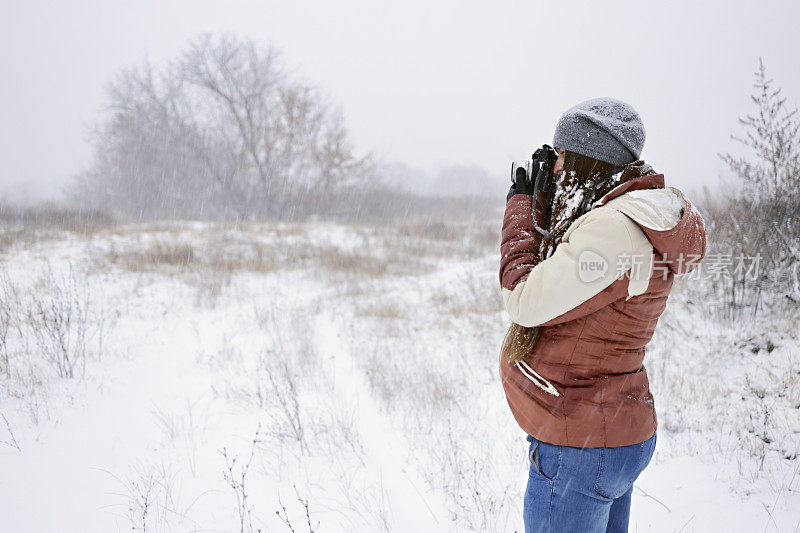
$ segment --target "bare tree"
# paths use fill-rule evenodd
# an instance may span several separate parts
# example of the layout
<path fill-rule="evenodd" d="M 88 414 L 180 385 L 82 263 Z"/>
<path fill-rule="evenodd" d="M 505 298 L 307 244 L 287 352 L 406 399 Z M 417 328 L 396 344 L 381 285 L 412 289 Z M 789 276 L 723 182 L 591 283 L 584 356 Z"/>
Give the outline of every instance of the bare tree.
<path fill-rule="evenodd" d="M 733 270 L 726 279 L 729 304 L 732 310 L 750 305 L 754 311 L 758 309 L 762 288 L 782 292 L 796 304 L 800 304 L 796 269 L 800 263 L 800 187 L 800 120 L 795 109 L 791 109 L 781 95 L 781 88 L 773 88 L 773 80 L 767 78 L 766 69 L 760 59 L 754 82 L 755 93 L 751 97 L 756 112 L 739 119 L 739 123 L 744 127 L 744 135 L 731 137 L 750 150 L 747 156 L 734 156 L 729 153 L 719 156 L 728 166 L 734 179 L 727 184 L 725 197 L 709 203 L 707 207 L 710 216 L 711 242 L 715 252 L 737 256 L 745 255 L 758 258 L 758 276 L 752 276 L 742 270 Z"/>
<path fill-rule="evenodd" d="M 739 123 L 745 127 L 745 137 L 733 135 L 732 139 L 751 149 L 752 153 L 755 157 L 736 157 L 729 154 L 721 155 L 722 159 L 741 181 L 748 196 L 760 202 L 771 202 L 782 198 L 797 199 L 800 195 L 800 120 L 798 120 L 797 109 L 790 109 L 786 102 L 786 98 L 781 96 L 781 88 L 773 88 L 773 80 L 767 78 L 763 61 L 759 59 L 759 69 L 755 74 L 756 80 L 754 86 L 757 92 L 750 97 L 756 108 L 756 113 L 739 119 Z"/>
<path fill-rule="evenodd" d="M 137 218 L 175 217 L 186 218 L 228 217 L 245 218 L 303 217 L 335 205 L 337 192 L 359 185 L 367 176 L 370 166 L 369 158 L 356 156 L 338 111 L 315 89 L 289 79 L 274 48 L 261 48 L 256 42 L 227 35 L 215 37 L 207 33 L 192 41 L 182 55 L 157 72 L 150 64 L 121 71 L 107 88 L 110 101 L 107 117 L 94 131 L 95 161 L 89 171 L 80 176 L 76 196 L 119 212 L 122 216 Z"/>

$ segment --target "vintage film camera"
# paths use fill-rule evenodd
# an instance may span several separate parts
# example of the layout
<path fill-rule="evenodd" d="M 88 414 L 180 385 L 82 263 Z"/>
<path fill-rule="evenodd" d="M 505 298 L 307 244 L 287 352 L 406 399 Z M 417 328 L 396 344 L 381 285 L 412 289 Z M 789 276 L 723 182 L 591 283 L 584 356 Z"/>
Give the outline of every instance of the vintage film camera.
<path fill-rule="evenodd" d="M 533 184 L 533 192 L 542 191 L 546 193 L 551 193 L 554 186 L 553 181 L 553 168 L 558 156 L 555 150 L 548 145 L 543 145 L 543 147 L 536 150 L 532 155 L 531 160 L 525 161 L 512 161 L 511 180 L 520 190 L 530 190 L 530 184 Z"/>

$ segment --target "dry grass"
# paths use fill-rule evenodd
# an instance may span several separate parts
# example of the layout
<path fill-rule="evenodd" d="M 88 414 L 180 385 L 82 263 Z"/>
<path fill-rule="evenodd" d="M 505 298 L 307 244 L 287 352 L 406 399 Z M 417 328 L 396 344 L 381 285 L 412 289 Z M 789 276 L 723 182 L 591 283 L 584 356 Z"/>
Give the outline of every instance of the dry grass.
<path fill-rule="evenodd" d="M 133 272 L 152 272 L 176 275 L 199 273 L 203 279 L 222 279 L 229 280 L 232 275 L 242 272 L 273 273 L 281 269 L 321 269 L 329 274 L 342 275 L 352 278 L 370 278 L 388 276 L 420 275 L 432 271 L 433 267 L 422 252 L 413 254 L 378 253 L 373 249 L 345 249 L 336 245 L 310 242 L 306 245 L 280 238 L 268 244 L 254 239 L 259 234 L 236 234 L 232 237 L 214 232 L 193 232 L 188 235 L 177 234 L 175 227 L 171 229 L 161 228 L 166 230 L 167 238 L 162 235 L 146 244 L 125 244 L 121 247 L 116 245 L 95 260 L 95 265 L 99 268 L 114 266 Z"/>
<path fill-rule="evenodd" d="M 103 258 L 106 264 L 117 266 L 132 272 L 148 272 L 181 273 L 190 270 L 196 270 L 234 273 L 244 271 L 266 273 L 273 272 L 280 266 L 269 248 L 258 243 L 241 246 L 231 246 L 222 242 L 208 243 L 201 248 L 188 243 L 156 242 L 137 250 L 127 250 L 119 251 L 113 247 Z"/>
<path fill-rule="evenodd" d="M 357 302 L 354 309 L 356 317 L 367 317 L 382 320 L 395 321 L 400 320 L 406 317 L 409 310 L 402 306 L 397 302 L 390 300 L 381 303 L 371 299 L 370 300 Z"/>
<path fill-rule="evenodd" d="M 431 413 L 436 412 L 444 413 L 452 409 L 459 399 L 457 391 L 462 390 L 465 386 L 449 373 L 430 366 L 440 361 L 431 354 L 398 353 L 398 348 L 392 338 L 381 335 L 364 342 L 361 365 L 373 394 L 381 403 L 383 407 L 391 412 L 412 413 L 415 419 L 429 418 Z M 432 358 L 428 364 L 419 360 L 419 356 Z"/>
<path fill-rule="evenodd" d="M 26 226 L 0 226 L 0 260 L 4 259 L 4 254 L 12 251 L 16 249 L 28 249 L 37 243 L 54 240 L 62 236 L 63 232 L 49 228 L 38 228 Z"/>
<path fill-rule="evenodd" d="M 20 206 L 0 203 L 0 224 L 9 225 L 19 225 L 29 227 L 49 227 L 79 233 L 83 233 L 112 224 L 114 220 L 106 213 L 95 211 L 76 210 L 51 202 L 47 202 L 36 205 Z"/>
<path fill-rule="evenodd" d="M 16 246 L 27 248 L 38 242 L 48 241 L 62 238 L 65 232 L 85 238 L 89 238 L 96 233 L 113 224 L 111 218 L 106 214 L 98 212 L 85 212 L 66 208 L 55 204 L 49 203 L 34 206 L 22 207 L 0 203 L 0 254 Z"/>
<path fill-rule="evenodd" d="M 711 310 L 716 304 L 700 282 L 694 291 L 683 287 L 673 292 L 674 299 L 661 319 L 648 353 L 647 367 L 659 417 L 659 426 L 678 437 L 682 452 L 691 455 L 708 455 L 713 460 L 738 464 L 739 479 L 767 480 L 776 492 L 792 489 L 792 481 L 785 477 L 784 461 L 796 461 L 800 451 L 798 435 L 797 413 L 800 408 L 800 354 L 794 346 L 798 321 L 797 312 L 782 314 L 778 310 L 784 299 L 776 298 L 775 308 L 765 309 L 754 315 L 751 309 L 734 321 L 728 315 L 716 316 Z M 740 492 L 747 492 L 748 488 L 737 481 L 731 487 Z M 709 325 L 710 329 L 698 330 L 698 324 Z"/>
<path fill-rule="evenodd" d="M 437 307 L 437 315 L 444 315 L 448 317 L 460 319 L 471 315 L 476 316 L 485 316 L 489 313 L 500 312 L 503 308 L 502 298 L 498 282 L 493 272 L 489 273 L 470 269 L 465 271 L 456 287 L 438 287 L 430 296 L 432 303 Z"/>
<path fill-rule="evenodd" d="M 322 246 L 295 250 L 294 254 L 290 259 L 290 264 L 310 268 L 321 267 L 329 272 L 367 278 L 390 276 L 420 275 L 432 271 L 432 267 L 424 261 L 425 257 L 417 255 L 372 254 L 370 250 L 344 250 L 335 246 Z"/>
<path fill-rule="evenodd" d="M 398 256 L 428 257 L 435 259 L 447 258 L 458 259 L 469 259 L 498 251 L 500 244 L 500 228 L 497 221 L 474 220 L 445 222 L 437 220 L 418 221 L 410 220 L 396 223 L 390 226 L 378 226 L 369 229 L 377 239 L 380 246 Z"/>

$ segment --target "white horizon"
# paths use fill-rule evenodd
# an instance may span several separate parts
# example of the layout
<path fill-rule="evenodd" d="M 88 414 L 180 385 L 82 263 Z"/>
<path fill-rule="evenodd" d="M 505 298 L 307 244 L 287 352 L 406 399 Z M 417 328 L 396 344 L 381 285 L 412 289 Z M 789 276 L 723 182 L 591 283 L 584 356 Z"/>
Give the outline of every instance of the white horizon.
<path fill-rule="evenodd" d="M 800 18 L 800 7 L 773 2 L 756 6 L 742 1 L 648 6 L 632 2 L 557 6 L 506 1 L 489 5 L 470 2 L 407 2 L 391 8 L 364 1 L 283 3 L 236 1 L 222 6 L 215 3 L 171 2 L 106 3 L 95 1 L 49 5 L 41 0 L 7 6 L 0 35 L 5 82 L 0 87 L 0 116 L 4 125 L 0 138 L 0 191 L 6 200 L 31 201 L 56 198 L 72 178 L 91 164 L 90 128 L 101 118 L 105 103 L 104 86 L 118 70 L 141 63 L 147 56 L 156 66 L 176 57 L 200 32 L 232 32 L 278 48 L 291 72 L 319 88 L 341 108 L 357 148 L 390 163 L 410 167 L 423 181 L 457 165 L 484 168 L 502 194 L 510 161 L 528 157 L 535 147 L 550 142 L 557 117 L 576 102 L 596 96 L 611 96 L 630 102 L 642 116 L 648 134 L 643 157 L 666 176 L 667 183 L 692 192 L 704 186 L 715 189 L 725 168 L 716 154 L 742 150 L 729 136 L 741 131 L 737 119 L 752 111 L 750 96 L 759 57 L 792 108 L 797 106 L 800 72 L 796 69 L 794 21 Z"/>

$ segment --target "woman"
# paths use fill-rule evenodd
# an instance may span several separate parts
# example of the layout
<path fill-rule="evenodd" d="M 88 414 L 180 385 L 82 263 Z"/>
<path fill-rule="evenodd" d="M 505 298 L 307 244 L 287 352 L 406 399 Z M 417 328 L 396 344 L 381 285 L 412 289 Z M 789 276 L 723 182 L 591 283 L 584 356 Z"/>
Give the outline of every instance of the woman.
<path fill-rule="evenodd" d="M 640 117 L 629 104 L 604 97 L 583 102 L 563 113 L 557 125 L 553 142 L 558 154 L 553 170 L 555 189 L 549 196 L 525 183 L 512 184 L 504 217 L 502 233 L 500 280 L 506 308 L 513 322 L 504 340 L 499 369 L 509 406 L 520 427 L 528 434 L 530 470 L 524 501 L 525 532 L 627 532 L 633 483 L 652 458 L 656 440 L 656 415 L 643 362 L 646 346 L 664 309 L 675 276 L 692 270 L 706 252 L 706 234 L 702 217 L 679 190 L 664 185 L 664 177 L 639 159 L 646 135 Z"/>

